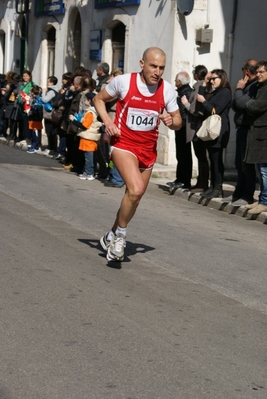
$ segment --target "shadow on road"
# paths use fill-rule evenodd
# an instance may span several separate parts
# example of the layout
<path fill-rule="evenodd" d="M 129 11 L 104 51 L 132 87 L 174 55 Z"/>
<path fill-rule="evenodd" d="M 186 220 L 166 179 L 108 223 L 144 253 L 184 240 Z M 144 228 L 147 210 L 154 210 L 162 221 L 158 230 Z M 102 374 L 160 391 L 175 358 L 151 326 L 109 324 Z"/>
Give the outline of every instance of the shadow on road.
<path fill-rule="evenodd" d="M 126 263 L 131 261 L 132 260 L 128 257 L 138 254 L 136 253 L 145 253 L 153 250 L 156 248 L 139 243 L 133 243 L 129 241 L 127 241 L 127 245 L 123 262 Z M 99 240 L 93 239 L 92 240 L 88 239 L 78 239 L 78 241 L 100 251 L 99 256 L 104 258 L 105 256 L 105 252 L 101 246 Z M 109 262 L 108 261 L 107 266 L 118 269 L 122 268 L 121 267 L 121 262 Z"/>

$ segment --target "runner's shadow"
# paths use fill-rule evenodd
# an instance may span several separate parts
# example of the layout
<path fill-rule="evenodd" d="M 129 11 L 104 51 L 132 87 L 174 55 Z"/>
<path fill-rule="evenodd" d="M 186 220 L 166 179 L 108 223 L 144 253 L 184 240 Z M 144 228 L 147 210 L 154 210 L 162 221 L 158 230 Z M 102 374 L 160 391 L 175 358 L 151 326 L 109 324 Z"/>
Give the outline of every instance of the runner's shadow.
<path fill-rule="evenodd" d="M 130 241 L 127 241 L 127 245 L 123 262 L 124 263 L 130 262 L 132 260 L 128 257 L 135 255 L 139 253 L 145 253 L 153 250 L 156 248 L 139 243 L 134 243 Z M 106 253 L 101 246 L 99 240 L 91 239 L 93 240 L 87 239 L 78 239 L 80 242 L 90 246 L 91 248 L 96 249 L 100 251 L 99 256 L 103 258 L 106 258 Z M 107 266 L 118 269 L 122 268 L 121 267 L 121 262 L 109 262 L 108 261 Z"/>

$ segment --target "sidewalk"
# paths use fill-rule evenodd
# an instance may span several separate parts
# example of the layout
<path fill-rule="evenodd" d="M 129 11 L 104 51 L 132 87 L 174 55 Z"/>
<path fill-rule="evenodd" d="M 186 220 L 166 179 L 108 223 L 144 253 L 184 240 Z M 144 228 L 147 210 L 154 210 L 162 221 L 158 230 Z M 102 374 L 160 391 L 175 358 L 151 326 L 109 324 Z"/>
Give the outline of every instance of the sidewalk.
<path fill-rule="evenodd" d="M 196 204 L 208 207 L 219 211 L 223 211 L 229 214 L 237 216 L 244 217 L 249 220 L 255 220 L 264 224 L 267 224 L 267 212 L 263 212 L 257 216 L 253 215 L 248 215 L 247 212 L 248 210 L 243 206 L 234 206 L 230 203 L 224 202 L 224 198 L 218 198 L 209 200 L 202 197 L 198 194 L 192 194 L 187 190 L 177 189 L 173 195 Z M 169 187 L 165 185 L 169 181 L 175 180 L 175 166 L 167 166 L 156 163 L 153 169 L 152 177 L 150 181 L 155 184 L 164 189 L 169 194 Z M 231 196 L 235 188 L 235 171 L 225 171 L 225 183 L 223 184 L 224 196 L 226 197 Z M 255 200 L 258 200 L 259 190 L 255 190 L 254 196 Z M 192 179 L 191 184 L 194 185 L 196 184 L 196 179 Z"/>
<path fill-rule="evenodd" d="M 238 207 L 234 206 L 230 203 L 226 203 L 223 198 L 211 199 L 212 200 L 205 199 L 198 194 L 192 194 L 187 190 L 177 189 L 173 195 L 196 204 L 208 207 L 219 211 L 223 211 L 235 216 L 245 217 L 250 220 L 255 220 L 264 224 L 267 224 L 267 212 L 263 212 L 256 217 L 253 215 L 247 215 L 247 209 L 243 206 Z M 150 182 L 157 185 L 169 194 L 169 187 L 165 184 L 169 181 L 175 180 L 175 176 L 176 166 L 168 166 L 156 163 L 154 167 Z M 223 188 L 225 197 L 229 196 L 233 193 L 235 185 L 234 178 L 236 174 L 232 171 L 225 171 L 225 181 Z M 26 151 L 28 146 L 25 144 L 16 143 L 16 147 Z M 42 137 L 42 147 L 46 147 L 46 136 L 43 132 Z M 0 142 L 2 144 L 7 144 L 7 140 L 1 137 Z M 258 198 L 259 192 L 257 189 L 254 195 L 256 201 Z M 192 185 L 196 184 L 196 179 L 192 179 L 191 183 Z M 42 152 L 35 154 L 38 155 L 42 155 Z"/>

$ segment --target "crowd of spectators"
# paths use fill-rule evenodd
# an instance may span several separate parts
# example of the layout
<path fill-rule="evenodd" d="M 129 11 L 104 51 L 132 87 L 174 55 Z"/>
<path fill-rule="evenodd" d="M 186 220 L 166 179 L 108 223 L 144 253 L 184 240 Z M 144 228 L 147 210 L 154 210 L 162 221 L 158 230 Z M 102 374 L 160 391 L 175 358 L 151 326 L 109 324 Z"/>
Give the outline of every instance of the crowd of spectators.
<path fill-rule="evenodd" d="M 194 85 L 190 86 L 191 78 L 185 70 L 176 74 L 175 83 L 177 91 L 177 99 L 183 122 L 182 128 L 175 132 L 176 155 L 177 161 L 176 180 L 166 183 L 173 188 L 183 188 L 208 199 L 215 198 L 223 198 L 224 167 L 223 154 L 228 145 L 230 134 L 229 110 L 234 110 L 234 120 L 236 131 L 235 165 L 237 172 L 237 182 L 233 195 L 224 199 L 225 202 L 231 202 L 237 206 L 246 206 L 252 215 L 267 211 L 267 130 L 266 126 L 267 114 L 267 61 L 258 61 L 248 58 L 241 67 L 243 75 L 232 92 L 226 72 L 222 69 L 209 70 L 203 65 L 197 65 L 192 72 Z M 104 127 L 99 120 L 98 135 L 94 145 L 88 146 L 80 134 L 83 129 L 90 129 L 89 123 L 83 124 L 83 118 L 90 104 L 92 115 L 96 115 L 93 105 L 93 97 L 87 93 L 97 93 L 105 87 L 113 77 L 122 72 L 117 69 L 110 73 L 108 64 L 102 61 L 96 68 L 97 78 L 93 80 L 91 71 L 81 66 L 70 72 L 63 73 L 60 88 L 56 76 L 48 76 L 47 87 L 43 90 L 33 82 L 31 72 L 26 69 L 21 76 L 12 71 L 0 76 L 1 89 L 0 96 L 0 135 L 9 144 L 23 143 L 28 145 L 28 154 L 41 153 L 62 163 L 64 169 L 75 173 L 85 180 L 84 176 L 90 176 L 90 180 L 96 177 L 104 180 L 107 186 L 123 187 L 124 183 L 109 157 L 109 141 Z M 221 118 L 221 129 L 219 137 L 215 140 L 203 141 L 196 136 L 203 120 L 213 113 L 218 114 Z M 191 188 L 192 168 L 192 149 L 198 161 L 198 175 L 196 185 Z M 260 186 L 260 195 L 257 202 L 254 198 L 257 176 Z M 107 105 L 109 114 L 115 113 L 116 99 Z M 42 130 L 44 126 L 47 137 L 47 148 L 42 147 Z M 88 155 L 84 148 L 94 148 L 93 153 Z M 89 157 L 91 166 L 86 168 Z M 96 119 L 90 116 L 91 123 Z"/>

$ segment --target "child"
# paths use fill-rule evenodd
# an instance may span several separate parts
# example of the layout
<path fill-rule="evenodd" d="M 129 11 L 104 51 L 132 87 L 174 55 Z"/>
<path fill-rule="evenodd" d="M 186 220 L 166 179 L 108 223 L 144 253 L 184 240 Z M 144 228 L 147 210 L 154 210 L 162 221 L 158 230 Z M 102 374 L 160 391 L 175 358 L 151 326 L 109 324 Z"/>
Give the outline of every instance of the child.
<path fill-rule="evenodd" d="M 31 140 L 31 145 L 27 152 L 30 154 L 33 154 L 37 152 L 39 148 L 38 130 L 42 130 L 43 126 L 42 124 L 43 114 L 43 104 L 41 94 L 42 96 L 42 90 L 38 85 L 34 85 L 31 90 L 31 94 L 28 100 L 32 99 L 28 115 L 29 117 L 29 130 L 28 139 Z"/>
<path fill-rule="evenodd" d="M 88 92 L 84 95 L 83 115 L 81 118 L 81 113 L 69 116 L 69 118 L 79 129 L 77 136 L 80 136 L 79 149 L 84 152 L 85 160 L 85 164 L 84 173 L 79 175 L 78 177 L 83 180 L 95 180 L 94 173 L 95 175 L 94 164 L 94 152 L 97 150 L 98 142 L 101 136 L 99 129 L 102 125 L 102 123 L 97 121 L 97 114 L 95 109 L 91 102 L 96 93 Z"/>

